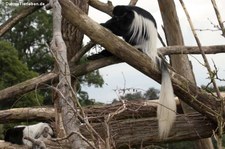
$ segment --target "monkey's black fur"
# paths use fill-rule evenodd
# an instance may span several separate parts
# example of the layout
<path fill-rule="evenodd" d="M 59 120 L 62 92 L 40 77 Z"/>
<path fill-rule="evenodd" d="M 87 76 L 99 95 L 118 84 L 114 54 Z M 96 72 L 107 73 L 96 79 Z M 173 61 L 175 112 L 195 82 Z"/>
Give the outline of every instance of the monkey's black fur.
<path fill-rule="evenodd" d="M 158 38 L 156 21 L 150 13 L 141 8 L 134 6 L 116 6 L 113 10 L 113 17 L 106 22 L 101 24 L 103 26 L 108 29 L 117 36 L 121 36 L 127 42 L 149 56 L 161 70 L 162 74 L 161 87 L 159 102 L 157 110 L 157 114 L 159 129 L 159 137 L 163 139 L 168 136 L 176 117 L 176 104 L 174 98 L 173 89 L 167 65 L 164 60 L 159 57 L 157 53 L 157 36 Z M 108 56 L 113 55 L 109 52 L 104 50 L 100 53 L 96 55 L 91 56 L 89 59 L 99 58 L 104 56 Z"/>
<path fill-rule="evenodd" d="M 134 16 L 134 11 L 139 15 L 140 15 L 147 19 L 152 21 L 154 24 L 155 28 L 157 28 L 156 22 L 154 18 L 150 13 L 143 9 L 135 6 L 116 6 L 113 10 L 113 15 L 111 19 L 104 23 L 101 23 L 101 25 L 113 32 L 115 35 L 123 37 L 125 41 L 129 43 L 134 46 L 137 44 L 140 44 L 136 41 L 138 40 L 130 40 L 132 35 L 132 32 L 130 32 L 130 28 L 133 20 L 134 20 L 135 14 Z M 106 57 L 112 56 L 113 54 L 106 50 L 103 50 L 103 51 L 97 54 L 92 55 L 88 57 L 89 60 L 93 60 L 101 58 Z M 143 29 L 142 31 L 142 35 L 140 35 L 146 39 L 146 40 L 151 37 L 148 36 L 147 30 Z M 141 49 L 137 47 L 141 52 L 144 49 Z"/>

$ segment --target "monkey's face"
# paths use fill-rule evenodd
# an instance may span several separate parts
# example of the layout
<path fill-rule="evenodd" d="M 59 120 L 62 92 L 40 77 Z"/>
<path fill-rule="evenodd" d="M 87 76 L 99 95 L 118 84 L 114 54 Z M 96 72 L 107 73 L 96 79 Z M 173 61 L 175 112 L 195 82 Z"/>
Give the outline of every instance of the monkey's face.
<path fill-rule="evenodd" d="M 125 11 L 122 13 L 118 13 L 120 14 L 115 15 L 109 20 L 105 23 L 102 23 L 101 25 L 112 31 L 115 35 L 120 36 L 125 36 L 129 33 L 129 29 L 134 17 L 134 13 L 131 11 Z"/>

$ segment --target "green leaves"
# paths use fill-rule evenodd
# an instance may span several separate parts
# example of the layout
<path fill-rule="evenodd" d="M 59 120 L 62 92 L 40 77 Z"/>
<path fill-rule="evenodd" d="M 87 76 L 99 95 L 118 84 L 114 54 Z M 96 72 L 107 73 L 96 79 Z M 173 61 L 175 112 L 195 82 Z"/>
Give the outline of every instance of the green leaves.
<path fill-rule="evenodd" d="M 0 89 L 11 86 L 18 83 L 26 80 L 35 76 L 37 76 L 37 73 L 34 72 L 29 70 L 27 66 L 21 62 L 18 58 L 18 54 L 15 48 L 9 43 L 4 41 L 0 41 L 0 81 Z"/>
<path fill-rule="evenodd" d="M 9 43 L 5 41 L 0 41 L 0 89 L 2 89 L 8 87 L 26 80 L 34 77 L 38 75 L 37 73 L 28 69 L 27 65 L 23 63 L 19 60 L 17 50 Z M 20 106 L 26 107 L 36 105 L 41 105 L 43 101 L 44 97 L 37 91 L 38 92 L 31 92 L 24 95 L 20 97 L 21 96 L 16 97 L 13 99 L 11 99 L 0 101 L 0 109 L 5 109 L 9 107 L 22 107 Z"/>

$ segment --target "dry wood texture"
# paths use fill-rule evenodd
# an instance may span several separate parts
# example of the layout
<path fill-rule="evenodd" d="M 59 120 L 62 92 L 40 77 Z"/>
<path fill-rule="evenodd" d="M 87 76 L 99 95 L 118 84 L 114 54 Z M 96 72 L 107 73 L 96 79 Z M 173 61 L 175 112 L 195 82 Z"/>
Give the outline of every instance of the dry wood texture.
<path fill-rule="evenodd" d="M 56 92 L 57 92 L 59 98 L 58 98 L 53 102 L 58 106 L 55 106 L 55 108 L 60 110 L 57 110 L 57 114 L 61 114 L 63 124 L 63 128 L 62 127 L 59 129 L 63 130 L 64 127 L 64 129 L 67 135 L 71 134 L 73 132 L 80 132 L 79 126 L 80 124 L 78 119 L 77 118 L 77 113 L 74 111 L 77 111 L 74 100 L 77 101 L 76 96 L 74 96 L 71 88 L 71 77 L 69 65 L 68 60 L 68 51 L 65 43 L 63 39 L 61 31 L 62 29 L 61 25 L 62 25 L 61 7 L 58 1 L 59 0 L 51 0 L 50 3 L 53 9 L 52 11 L 53 13 L 53 37 L 51 43 L 51 49 L 55 58 L 55 61 L 57 64 L 56 70 L 57 68 L 59 75 L 59 82 L 57 86 Z M 89 148 L 87 144 L 79 135 L 75 134 L 72 134 L 68 139 L 73 149 L 87 149 Z M 57 125 L 57 126 L 61 125 L 60 121 Z M 57 119 L 58 121 L 58 115 L 57 117 L 56 115 Z M 74 94 L 76 94 L 75 90 Z"/>
<path fill-rule="evenodd" d="M 63 141 L 58 142 L 54 142 L 49 140 L 50 141 L 46 141 L 44 142 L 47 148 L 48 149 L 71 149 L 71 146 L 67 143 L 61 142 Z M 2 140 L 0 140 L 0 148 L 3 149 L 29 149 L 27 146 L 23 145 L 12 144 L 8 142 L 6 142 Z"/>
<path fill-rule="evenodd" d="M 164 55 L 182 54 L 201 54 L 201 53 L 198 47 L 194 46 L 170 46 L 166 47 L 163 47 L 158 49 L 158 51 Z M 213 46 L 203 46 L 202 49 L 205 53 L 206 54 L 210 54 L 225 53 L 225 46 L 223 45 L 215 45 Z"/>
<path fill-rule="evenodd" d="M 110 129 L 110 134 L 118 147 L 125 146 L 129 144 L 133 146 L 137 146 L 141 144 L 148 145 L 154 143 L 159 143 L 162 141 L 158 139 L 158 128 L 156 116 L 156 109 L 157 101 L 137 101 L 133 102 L 118 103 L 111 105 L 86 107 L 85 112 L 91 124 L 94 128 L 102 137 L 104 140 L 106 137 L 106 125 L 105 123 L 109 116 L 111 116 L 108 125 Z M 184 140 L 191 140 L 199 138 L 203 138 L 212 136 L 215 126 L 205 117 L 198 113 L 192 113 L 188 114 L 178 114 L 175 124 L 169 137 L 165 142 L 177 141 Z M 4 123 L 8 121 L 16 121 L 20 118 L 26 121 L 33 120 L 32 118 L 38 115 L 40 121 L 44 119 L 49 120 L 49 118 L 54 119 L 54 108 L 37 108 L 39 109 L 32 108 L 19 108 L 17 109 L 6 110 L 0 112 L 0 122 Z M 86 137 L 90 138 L 90 135 L 85 126 L 86 125 L 81 125 L 81 131 Z M 50 115 L 43 115 L 47 112 Z"/>

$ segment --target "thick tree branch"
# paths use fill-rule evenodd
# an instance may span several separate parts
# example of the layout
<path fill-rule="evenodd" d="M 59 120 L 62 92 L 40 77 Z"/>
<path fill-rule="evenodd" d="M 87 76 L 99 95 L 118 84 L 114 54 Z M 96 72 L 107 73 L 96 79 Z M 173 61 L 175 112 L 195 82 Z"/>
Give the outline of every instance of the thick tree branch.
<path fill-rule="evenodd" d="M 13 98 L 13 97 L 21 95 L 27 92 L 31 91 L 44 85 L 45 85 L 45 83 L 51 84 L 50 80 L 54 79 L 59 75 L 57 74 L 52 72 L 50 73 L 44 74 L 39 76 L 23 82 L 10 87 L 4 89 L 0 91 L 0 100 L 6 99 L 9 98 Z"/>
<path fill-rule="evenodd" d="M 61 142 L 54 142 L 49 140 L 44 142 L 47 148 L 50 149 L 71 149 L 71 145 L 67 142 L 63 141 L 65 142 L 59 141 Z M 20 145 L 14 144 L 0 140 L 0 148 L 3 149 L 29 149 L 31 148 L 27 148 L 29 147 L 25 145 Z"/>
<path fill-rule="evenodd" d="M 47 108 L 18 108 L 5 110 L 1 110 L 0 113 L 0 123 L 10 123 L 14 122 L 31 121 L 35 120 L 38 121 L 50 121 L 48 120 L 54 121 L 54 117 L 55 109 L 53 108 L 49 108 L 45 107 Z"/>
<path fill-rule="evenodd" d="M 111 2 L 112 1 L 108 1 L 108 3 L 107 4 L 99 1 L 100 0 L 89 0 L 89 4 L 93 7 L 103 12 L 104 12 L 109 15 L 112 16 L 112 11 L 114 7 L 113 6 Z"/>
<path fill-rule="evenodd" d="M 168 47 L 163 47 L 158 49 L 159 52 L 164 55 L 182 54 L 201 54 L 201 52 L 197 46 L 166 46 Z M 216 45 L 212 46 L 203 46 L 202 49 L 205 53 L 206 54 L 210 54 L 225 53 L 225 45 Z"/>
<path fill-rule="evenodd" d="M 219 25 L 222 32 L 222 36 L 225 37 L 225 32 L 224 21 L 223 23 L 222 18 L 219 10 L 217 4 L 215 0 L 211 0 L 214 10 L 216 14 Z"/>
<path fill-rule="evenodd" d="M 72 24 L 77 26 L 82 31 L 87 35 L 94 41 L 105 47 L 112 53 L 122 59 L 126 62 L 140 71 L 160 83 L 161 78 L 161 74 L 157 67 L 151 59 L 147 56 L 114 35 L 110 32 L 92 20 L 84 13 L 80 9 L 74 5 L 69 1 L 59 0 L 62 7 L 64 17 L 71 21 Z M 176 95 L 188 104 L 198 111 L 205 115 L 211 119 L 216 122 L 216 118 L 218 115 L 218 110 L 220 106 L 219 102 L 217 102 L 215 97 L 208 94 L 204 91 L 197 87 L 187 79 L 174 72 L 170 71 L 170 75 L 172 76 L 172 82 L 174 90 Z"/>
<path fill-rule="evenodd" d="M 83 55 L 93 47 L 95 46 L 95 43 L 94 43 L 91 41 L 88 43 L 78 51 L 75 55 L 75 56 L 72 57 L 70 61 L 70 64 L 73 64 L 78 62 Z"/>
<path fill-rule="evenodd" d="M 49 72 L 51 73 L 44 74 L 39 76 L 23 82 L 10 87 L 4 89 L 0 91 L 0 101 L 8 98 L 12 98 L 16 96 L 18 96 L 33 90 L 37 88 L 44 87 L 51 85 L 56 80 L 58 80 L 58 74 L 53 72 Z M 73 76 L 75 76 L 76 77 L 84 75 L 93 71 L 100 68 L 113 64 L 121 62 L 118 58 L 114 57 L 109 57 L 111 58 L 104 58 L 97 60 L 95 60 L 89 63 L 78 65 L 74 67 L 71 68 L 72 77 Z"/>
<path fill-rule="evenodd" d="M 1 110 L 0 113 L 0 123 L 16 122 L 25 121 L 30 121 L 34 120 L 39 121 L 54 120 L 54 117 L 55 109 L 50 107 L 43 108 L 33 107 L 31 108 L 17 108 L 5 110 Z M 158 102 L 158 100 L 148 100 L 148 101 L 139 99 L 141 100 L 129 101 L 127 101 L 126 104 L 127 110 L 113 117 L 114 120 L 120 120 L 130 118 L 141 118 L 152 117 L 156 117 L 156 110 Z M 121 102 L 117 102 L 119 103 L 101 106 L 96 106 L 84 108 L 84 111 L 89 119 L 89 121 L 93 123 L 97 123 L 103 121 L 105 116 L 105 115 L 109 115 L 109 114 L 114 112 L 121 107 Z M 176 99 L 175 99 L 177 102 L 177 106 L 180 107 L 180 102 Z"/>

